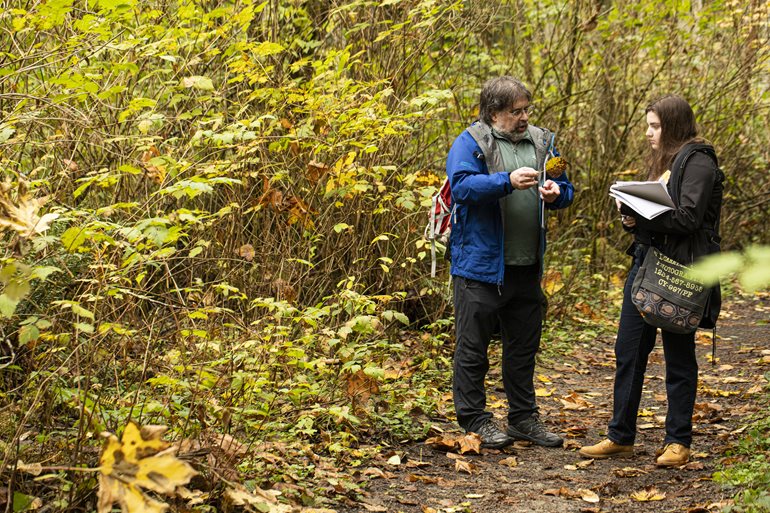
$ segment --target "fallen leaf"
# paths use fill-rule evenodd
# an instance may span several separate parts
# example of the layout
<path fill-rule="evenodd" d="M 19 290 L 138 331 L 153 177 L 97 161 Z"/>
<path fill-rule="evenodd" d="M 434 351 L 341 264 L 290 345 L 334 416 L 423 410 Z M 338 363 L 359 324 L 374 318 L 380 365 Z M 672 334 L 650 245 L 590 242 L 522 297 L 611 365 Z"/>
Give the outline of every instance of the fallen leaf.
<path fill-rule="evenodd" d="M 453 451 L 457 449 L 458 443 L 457 439 L 454 437 L 446 435 L 437 436 L 426 439 L 424 443 L 432 448 L 436 450 L 447 451 Z"/>
<path fill-rule="evenodd" d="M 577 491 L 581 493 L 581 500 L 591 503 L 598 503 L 600 500 L 599 495 L 594 492 L 590 490 L 586 489 L 581 489 Z"/>
<path fill-rule="evenodd" d="M 387 512 L 388 510 L 385 506 L 372 504 L 362 503 L 361 504 L 367 511 L 376 512 Z"/>
<path fill-rule="evenodd" d="M 512 468 L 518 466 L 518 462 L 517 458 L 515 456 L 511 457 L 505 458 L 499 461 L 499 464 L 505 466 Z"/>
<path fill-rule="evenodd" d="M 397 454 L 392 456 L 386 461 L 390 465 L 396 466 L 401 465 L 401 460 L 400 456 Z"/>
<path fill-rule="evenodd" d="M 575 392 L 573 392 L 562 398 L 560 400 L 566 410 L 583 410 L 594 407 L 594 405 L 580 396 L 580 395 Z"/>
<path fill-rule="evenodd" d="M 434 465 L 430 462 L 419 460 L 415 460 L 409 459 L 406 464 L 405 466 L 408 468 L 420 468 Z"/>
<path fill-rule="evenodd" d="M 459 460 L 455 460 L 455 470 L 458 472 L 464 472 L 469 474 L 473 474 L 477 467 L 470 462 L 466 460 L 462 460 L 458 459 Z"/>
<path fill-rule="evenodd" d="M 414 474 L 407 475 L 407 481 L 412 482 L 420 482 L 428 484 L 435 484 L 439 482 L 439 478 Z"/>
<path fill-rule="evenodd" d="M 481 450 L 481 440 L 480 436 L 476 433 L 469 433 L 459 440 L 459 453 L 464 454 L 469 453 L 480 454 Z"/>
<path fill-rule="evenodd" d="M 224 492 L 225 501 L 230 504 L 236 506 L 253 506 L 259 511 L 265 511 L 269 513 L 290 513 L 292 509 L 291 505 L 278 503 L 276 496 L 278 492 L 256 488 L 253 493 L 241 485 L 235 485 L 235 487 L 229 488 Z"/>
<path fill-rule="evenodd" d="M 620 469 L 613 469 L 614 474 L 620 477 L 636 477 L 649 473 L 643 469 L 632 467 L 624 467 Z"/>
<path fill-rule="evenodd" d="M 464 497 L 468 499 L 477 499 L 482 498 L 486 495 L 482 494 L 478 494 L 468 493 L 470 494 L 466 494 Z"/>
<path fill-rule="evenodd" d="M 378 478 L 391 479 L 395 477 L 394 473 L 384 471 L 378 468 L 374 467 L 369 467 L 362 472 L 362 475 L 367 476 L 373 478 Z"/>
<path fill-rule="evenodd" d="M 693 470 L 695 471 L 702 470 L 706 467 L 705 466 L 702 461 L 691 461 L 689 462 L 680 468 L 687 470 Z"/>
<path fill-rule="evenodd" d="M 657 501 L 664 500 L 666 496 L 665 492 L 661 492 L 654 487 L 646 487 L 648 488 L 631 493 L 630 497 L 635 500 L 641 502 Z"/>

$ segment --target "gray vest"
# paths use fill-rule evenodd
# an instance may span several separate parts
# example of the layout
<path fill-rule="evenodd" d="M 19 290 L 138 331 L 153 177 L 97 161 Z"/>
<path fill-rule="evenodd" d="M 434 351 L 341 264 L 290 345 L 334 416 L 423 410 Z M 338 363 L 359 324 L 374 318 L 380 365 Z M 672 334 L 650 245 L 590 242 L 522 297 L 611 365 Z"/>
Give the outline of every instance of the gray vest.
<path fill-rule="evenodd" d="M 466 129 L 477 143 L 481 149 L 490 174 L 504 171 L 501 155 L 497 148 L 497 143 L 488 125 L 482 122 L 477 122 Z M 541 172 L 544 168 L 546 158 L 549 152 L 553 151 L 554 138 L 554 134 L 549 130 L 529 125 L 528 131 L 535 145 L 537 164 L 535 168 Z"/>

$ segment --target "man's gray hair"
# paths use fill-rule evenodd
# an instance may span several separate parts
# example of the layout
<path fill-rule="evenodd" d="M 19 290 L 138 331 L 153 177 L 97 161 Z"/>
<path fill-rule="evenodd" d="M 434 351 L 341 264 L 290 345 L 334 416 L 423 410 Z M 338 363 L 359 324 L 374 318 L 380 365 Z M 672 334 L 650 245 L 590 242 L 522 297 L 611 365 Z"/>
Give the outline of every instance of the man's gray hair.
<path fill-rule="evenodd" d="M 484 84 L 481 92 L 480 99 L 479 116 L 482 121 L 488 125 L 492 126 L 492 115 L 509 108 L 515 103 L 523 98 L 531 102 L 532 94 L 522 82 L 508 75 L 487 80 Z"/>

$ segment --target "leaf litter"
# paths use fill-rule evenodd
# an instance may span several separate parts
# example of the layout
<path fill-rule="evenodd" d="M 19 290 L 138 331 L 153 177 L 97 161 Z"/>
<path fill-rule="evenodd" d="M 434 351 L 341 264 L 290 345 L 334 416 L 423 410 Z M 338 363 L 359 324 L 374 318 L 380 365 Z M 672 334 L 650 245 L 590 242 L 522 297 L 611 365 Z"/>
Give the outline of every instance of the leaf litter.
<path fill-rule="evenodd" d="M 457 427 L 452 417 L 451 394 L 442 395 L 447 419 L 434 419 L 433 437 L 400 447 L 408 458 L 431 464 L 417 470 L 403 466 L 392 469 L 395 478 L 370 480 L 368 493 L 391 510 L 407 513 L 469 511 L 491 513 L 517 511 L 548 513 L 553 511 L 612 512 L 631 513 L 642 507 L 651 512 L 677 511 L 715 513 L 730 504 L 731 490 L 721 488 L 710 479 L 722 461 L 729 463 L 724 454 L 739 438 L 749 415 L 761 406 L 753 401 L 767 384 L 764 374 L 770 361 L 770 354 L 762 354 L 763 336 L 744 315 L 730 315 L 730 304 L 725 304 L 726 318 L 720 324 L 716 365 L 710 364 L 711 337 L 699 334 L 696 346 L 700 367 L 700 386 L 694 414 L 694 437 L 691 461 L 677 469 L 657 468 L 654 463 L 655 453 L 663 445 L 666 403 L 663 354 L 659 339 L 649 362 L 640 412 L 634 457 L 602 460 L 582 460 L 576 452 L 581 446 L 595 443 L 604 438 L 611 413 L 614 369 L 614 334 L 605 334 L 556 361 L 537 366 L 538 404 L 543 420 L 566 440 L 563 448 L 550 449 L 519 441 L 504 450 L 483 449 Z M 489 406 L 499 426 L 505 428 L 506 404 L 490 394 Z M 492 353 L 488 381 L 500 393 L 499 354 Z M 338 513 L 364 510 L 339 507 Z"/>

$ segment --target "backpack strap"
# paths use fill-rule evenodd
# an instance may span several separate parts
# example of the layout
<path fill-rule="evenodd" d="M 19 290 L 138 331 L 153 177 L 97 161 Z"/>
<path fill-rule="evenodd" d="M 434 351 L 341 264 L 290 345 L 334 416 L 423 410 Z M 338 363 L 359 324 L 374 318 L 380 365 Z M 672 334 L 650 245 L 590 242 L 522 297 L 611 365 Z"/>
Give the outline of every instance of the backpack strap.
<path fill-rule="evenodd" d="M 715 184 L 721 187 L 725 179 L 724 173 L 719 166 L 718 158 L 712 146 L 707 144 L 699 143 L 691 143 L 686 145 L 680 150 L 671 166 L 672 172 L 677 171 L 676 179 L 671 181 L 671 196 L 677 208 L 679 204 L 679 198 L 685 167 L 687 162 L 695 153 L 700 152 L 705 154 L 711 158 L 715 165 L 716 169 L 716 173 Z M 716 227 L 720 225 L 721 210 L 717 212 L 714 226 L 706 228 L 712 240 L 719 243 L 721 239 L 717 231 Z M 716 366 L 717 332 L 717 323 L 715 322 L 712 328 L 712 366 Z"/>
<path fill-rule="evenodd" d="M 479 146 L 482 154 L 487 165 L 487 169 L 490 174 L 504 171 L 501 153 L 497 149 L 497 142 L 491 131 L 491 127 L 481 122 L 476 122 L 466 129 Z"/>
<path fill-rule="evenodd" d="M 497 142 L 491 131 L 491 127 L 481 122 L 476 122 L 466 129 L 479 146 L 487 164 L 488 173 L 493 173 L 505 171 L 502 161 L 502 157 L 501 153 L 497 151 Z M 528 125 L 528 131 L 535 145 L 536 159 L 536 169 L 541 170 L 545 168 L 545 164 L 549 157 L 554 155 L 554 146 L 555 134 L 549 130 L 532 125 Z"/>

